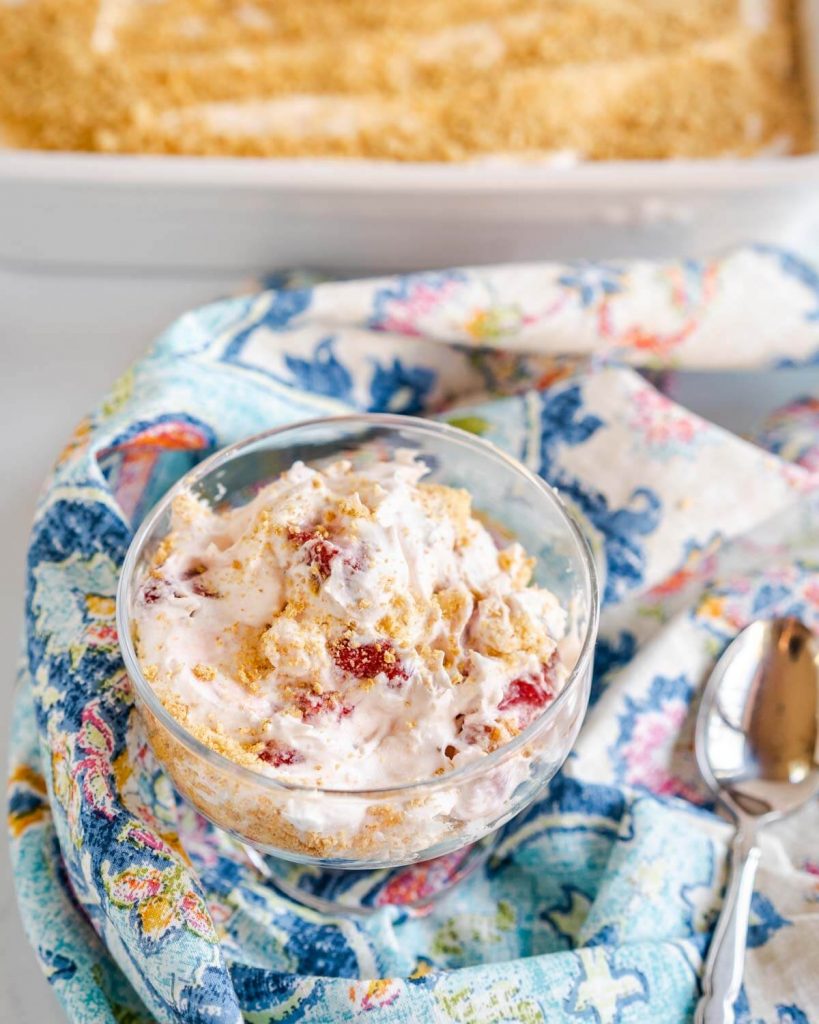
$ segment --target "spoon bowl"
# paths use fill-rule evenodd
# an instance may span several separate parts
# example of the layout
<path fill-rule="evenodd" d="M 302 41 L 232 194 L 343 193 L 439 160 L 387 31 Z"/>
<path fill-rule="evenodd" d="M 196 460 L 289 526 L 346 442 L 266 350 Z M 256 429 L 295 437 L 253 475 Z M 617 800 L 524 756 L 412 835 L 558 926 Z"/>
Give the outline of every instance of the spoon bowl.
<path fill-rule="evenodd" d="M 695 749 L 700 772 L 717 798 L 734 819 L 737 829 L 732 846 L 729 878 L 723 908 L 712 939 L 703 974 L 702 995 L 695 1017 L 696 1024 L 733 1024 L 733 1006 L 740 989 L 754 876 L 760 853 L 756 838 L 759 828 L 799 809 L 819 792 L 819 650 L 813 633 L 795 617 L 754 621 L 737 636 L 719 660 L 703 691 L 696 724 Z"/>
<path fill-rule="evenodd" d="M 715 795 L 738 818 L 745 814 L 765 823 L 796 810 L 819 790 L 819 767 L 817 763 L 817 666 L 819 658 L 816 641 L 809 628 L 794 618 L 753 621 L 731 644 L 716 666 L 704 692 L 697 721 L 695 744 L 700 771 Z"/>

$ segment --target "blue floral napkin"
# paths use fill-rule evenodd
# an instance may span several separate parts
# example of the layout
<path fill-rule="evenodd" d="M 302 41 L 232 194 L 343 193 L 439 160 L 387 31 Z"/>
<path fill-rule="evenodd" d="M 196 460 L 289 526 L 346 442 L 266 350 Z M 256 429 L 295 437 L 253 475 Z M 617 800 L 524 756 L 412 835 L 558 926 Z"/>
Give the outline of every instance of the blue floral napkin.
<path fill-rule="evenodd" d="M 720 902 L 728 828 L 713 812 L 692 759 L 692 702 L 716 656 L 744 623 L 757 616 L 790 611 L 819 627 L 819 550 L 814 499 L 819 463 L 819 410 L 809 399 L 773 417 L 753 444 L 715 427 L 670 401 L 630 367 L 747 368 L 805 364 L 819 354 L 819 279 L 810 266 L 770 248 L 749 248 L 703 262 L 507 266 L 270 290 L 214 304 L 181 317 L 74 432 L 39 500 L 29 551 L 26 644 L 15 701 L 9 816 L 16 885 L 27 933 L 70 1019 L 77 1022 L 339 1022 L 373 1018 L 386 1024 L 552 1022 L 675 1024 L 689 1020 L 698 995 L 698 972 Z M 147 747 L 120 660 L 114 624 L 114 597 L 119 567 L 136 523 L 166 486 L 210 451 L 260 429 L 353 408 L 436 416 L 489 438 L 558 486 L 586 529 L 602 570 L 605 604 L 590 713 L 574 753 L 541 799 L 508 827 L 489 865 L 422 917 L 380 910 L 367 920 L 325 917 L 294 904 L 266 885 L 238 846 L 181 803 Z M 815 806 L 768 834 L 754 901 L 740 1023 L 793 1024 L 819 1021 L 815 952 L 819 929 Z"/>

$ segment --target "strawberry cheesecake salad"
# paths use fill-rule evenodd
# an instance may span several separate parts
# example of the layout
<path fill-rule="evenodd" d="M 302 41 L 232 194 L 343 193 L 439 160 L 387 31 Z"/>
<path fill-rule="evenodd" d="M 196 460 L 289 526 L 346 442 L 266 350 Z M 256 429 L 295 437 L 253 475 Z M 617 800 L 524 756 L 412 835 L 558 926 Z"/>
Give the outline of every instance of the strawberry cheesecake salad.
<path fill-rule="evenodd" d="M 427 798 L 406 802 L 399 811 L 356 794 L 439 779 L 493 755 L 549 708 L 569 674 L 560 650 L 567 630 L 566 612 L 552 592 L 532 582 L 534 559 L 474 513 L 468 491 L 425 481 L 427 466 L 407 451 L 399 450 L 388 460 L 357 467 L 344 459 L 317 469 L 298 461 L 241 507 L 215 507 L 185 490 L 173 499 L 169 529 L 138 581 L 132 613 L 134 643 L 141 671 L 166 710 L 202 744 L 239 765 L 285 784 L 282 798 L 251 812 L 271 843 L 305 853 L 328 854 L 338 841 L 348 850 L 388 841 L 389 827 L 434 829 L 444 822 L 486 822 L 515 787 L 528 777 L 533 750 L 523 746 L 505 768 L 479 785 L 449 790 L 440 786 Z M 214 783 L 212 799 L 227 801 L 241 813 L 242 795 L 221 793 Z M 322 791 L 345 791 L 347 800 L 321 801 Z M 161 751 L 164 762 L 183 757 L 181 748 Z M 246 820 L 235 827 L 242 836 L 252 832 Z"/>

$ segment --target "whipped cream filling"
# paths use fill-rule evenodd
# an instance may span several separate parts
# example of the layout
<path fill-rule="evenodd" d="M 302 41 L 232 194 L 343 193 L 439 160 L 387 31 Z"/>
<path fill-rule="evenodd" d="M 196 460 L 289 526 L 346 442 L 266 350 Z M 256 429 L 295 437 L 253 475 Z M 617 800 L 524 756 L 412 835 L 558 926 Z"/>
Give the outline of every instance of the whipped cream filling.
<path fill-rule="evenodd" d="M 532 561 L 517 542 L 501 547 L 472 511 L 468 492 L 423 482 L 427 467 L 404 451 L 393 460 L 358 469 L 342 460 L 319 470 L 298 462 L 241 508 L 215 509 L 188 492 L 174 501 L 171 529 L 140 587 L 134 614 L 137 648 L 143 672 L 169 711 L 207 745 L 264 774 L 318 787 L 366 789 L 432 778 L 486 755 L 518 734 L 551 702 L 567 675 L 556 648 L 566 629 L 566 616 L 553 593 L 531 583 Z"/>

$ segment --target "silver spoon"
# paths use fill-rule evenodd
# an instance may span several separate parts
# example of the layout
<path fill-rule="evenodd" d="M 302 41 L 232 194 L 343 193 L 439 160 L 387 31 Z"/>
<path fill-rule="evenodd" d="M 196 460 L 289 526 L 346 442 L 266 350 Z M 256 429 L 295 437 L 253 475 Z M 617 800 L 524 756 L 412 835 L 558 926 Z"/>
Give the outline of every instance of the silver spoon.
<path fill-rule="evenodd" d="M 819 655 L 813 633 L 795 618 L 753 622 L 734 639 L 717 664 L 705 688 L 696 723 L 695 750 L 700 771 L 713 792 L 735 820 L 736 832 L 731 848 L 730 873 L 723 906 L 703 969 L 702 996 L 695 1013 L 695 1024 L 734 1024 L 733 1004 L 740 990 L 754 878 L 760 855 L 757 836 L 759 828 L 798 809 L 819 791 L 819 767 L 817 763 L 817 712 L 819 708 Z"/>

